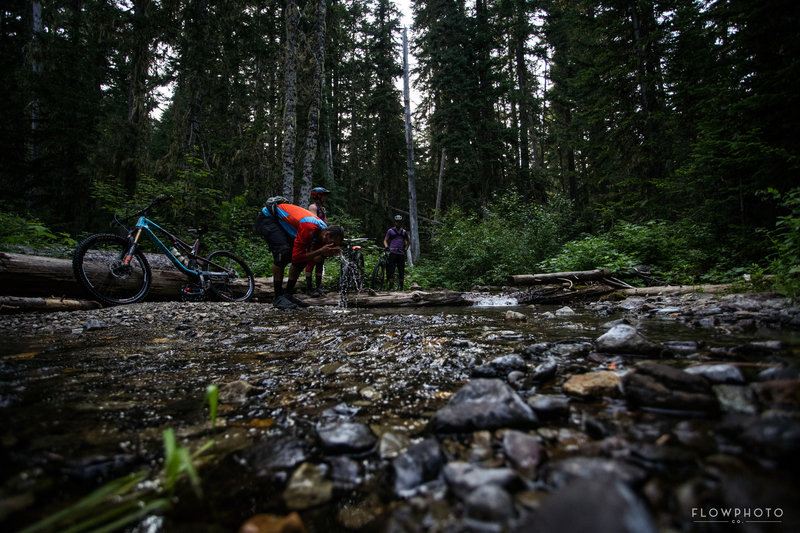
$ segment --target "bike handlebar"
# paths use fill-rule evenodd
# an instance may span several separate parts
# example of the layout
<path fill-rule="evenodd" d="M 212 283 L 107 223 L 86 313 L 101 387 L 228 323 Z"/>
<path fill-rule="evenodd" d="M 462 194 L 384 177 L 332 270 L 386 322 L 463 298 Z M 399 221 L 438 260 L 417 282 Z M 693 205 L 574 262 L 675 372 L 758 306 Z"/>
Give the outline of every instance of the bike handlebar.
<path fill-rule="evenodd" d="M 121 218 L 116 214 L 114 214 L 114 221 L 123 226 L 125 225 L 124 222 L 136 217 L 144 215 L 151 209 L 157 205 L 167 200 L 172 200 L 175 198 L 171 195 L 159 194 L 145 207 L 139 210 L 132 214 L 125 216 Z"/>

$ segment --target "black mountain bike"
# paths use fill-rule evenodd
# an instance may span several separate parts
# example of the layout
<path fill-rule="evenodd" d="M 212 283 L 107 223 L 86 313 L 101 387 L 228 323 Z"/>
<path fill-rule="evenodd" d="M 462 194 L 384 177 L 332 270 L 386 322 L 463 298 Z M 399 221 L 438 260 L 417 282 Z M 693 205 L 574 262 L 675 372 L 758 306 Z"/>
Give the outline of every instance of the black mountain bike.
<path fill-rule="evenodd" d="M 365 269 L 365 262 L 360 245 L 368 241 L 368 238 L 354 238 L 352 239 L 345 239 L 342 244 L 342 248 L 340 274 L 340 290 L 354 291 L 357 292 L 363 290 L 366 278 Z"/>
<path fill-rule="evenodd" d="M 373 269 L 370 282 L 371 288 L 378 291 L 389 290 L 386 274 L 388 268 L 389 252 L 389 248 L 381 247 L 379 249 L 381 253 L 376 264 Z"/>
<path fill-rule="evenodd" d="M 200 237 L 207 230 L 203 228 L 187 230 L 197 235 L 194 244 L 190 245 L 146 217 L 148 211 L 171 196 L 159 195 L 146 207 L 122 219 L 115 215 L 114 220 L 128 235 L 108 234 L 94 234 L 78 245 L 73 257 L 73 272 L 76 279 L 92 296 L 101 302 L 109 305 L 130 304 L 144 299 L 152 285 L 152 271 L 147 259 L 141 248 L 140 240 L 144 234 L 175 267 L 187 277 L 187 285 L 180 291 L 185 300 L 203 300 L 208 291 L 223 301 L 240 302 L 250 300 L 255 288 L 254 274 L 246 263 L 228 250 L 215 251 L 206 256 L 199 255 Z M 172 242 L 172 247 L 167 247 L 153 231 L 158 230 Z M 135 217 L 139 217 L 133 229 L 126 228 L 126 222 Z"/>

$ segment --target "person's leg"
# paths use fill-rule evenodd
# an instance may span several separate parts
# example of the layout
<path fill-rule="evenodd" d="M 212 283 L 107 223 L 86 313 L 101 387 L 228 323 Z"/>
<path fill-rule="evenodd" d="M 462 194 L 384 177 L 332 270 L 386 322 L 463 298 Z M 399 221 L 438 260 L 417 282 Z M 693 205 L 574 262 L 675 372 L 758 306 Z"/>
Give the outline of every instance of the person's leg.
<path fill-rule="evenodd" d="M 305 294 L 312 295 L 314 288 L 312 280 L 313 268 L 314 268 L 312 263 L 308 263 L 305 268 Z"/>
<path fill-rule="evenodd" d="M 260 213 L 256 220 L 256 233 L 260 235 L 266 241 L 273 256 L 273 263 L 272 268 L 274 295 L 273 302 L 273 306 L 283 309 L 289 309 L 296 308 L 297 305 L 284 297 L 283 281 L 285 268 L 288 263 L 291 256 L 291 249 L 292 239 L 279 225 L 272 217 L 267 217 Z"/>
<path fill-rule="evenodd" d="M 394 254 L 389 254 L 387 265 L 387 285 L 386 289 L 390 291 L 393 284 L 395 267 Z"/>
<path fill-rule="evenodd" d="M 403 292 L 404 288 L 404 278 L 405 262 L 405 258 L 401 257 L 398 261 L 398 290 Z"/>
<path fill-rule="evenodd" d="M 293 303 L 302 307 L 308 307 L 309 304 L 295 296 L 295 287 L 301 271 L 305 268 L 305 264 L 297 265 L 293 263 L 290 268 L 285 293 L 287 298 Z"/>

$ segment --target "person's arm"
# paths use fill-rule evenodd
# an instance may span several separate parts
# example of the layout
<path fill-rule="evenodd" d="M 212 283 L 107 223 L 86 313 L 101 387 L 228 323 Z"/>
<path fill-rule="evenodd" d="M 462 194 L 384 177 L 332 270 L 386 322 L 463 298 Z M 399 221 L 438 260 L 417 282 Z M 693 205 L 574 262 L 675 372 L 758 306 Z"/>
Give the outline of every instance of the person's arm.
<path fill-rule="evenodd" d="M 389 240 L 390 231 L 392 230 L 388 230 L 384 238 L 384 247 L 388 247 L 389 245 L 388 238 Z"/>
<path fill-rule="evenodd" d="M 295 239 L 292 254 L 292 263 L 299 264 L 307 263 L 312 261 L 316 262 L 319 259 L 336 255 L 341 251 L 335 244 L 328 244 L 312 249 L 313 245 L 314 239 L 318 234 L 319 227 L 311 224 L 308 225 L 302 224 Z"/>

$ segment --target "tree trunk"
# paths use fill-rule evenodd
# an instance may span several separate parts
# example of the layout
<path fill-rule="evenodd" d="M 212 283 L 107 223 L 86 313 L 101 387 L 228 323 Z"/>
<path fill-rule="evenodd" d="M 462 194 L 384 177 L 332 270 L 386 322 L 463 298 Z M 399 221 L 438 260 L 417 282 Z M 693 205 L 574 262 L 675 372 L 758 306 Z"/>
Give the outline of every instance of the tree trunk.
<path fill-rule="evenodd" d="M 408 53 L 407 28 L 403 28 L 403 60 L 404 82 L 405 124 L 407 151 L 407 160 L 409 203 L 409 218 L 411 238 L 411 257 L 414 261 L 420 256 L 416 187 L 414 165 L 413 137 L 412 133 L 410 109 L 410 98 Z"/>
<path fill-rule="evenodd" d="M 603 279 L 611 276 L 611 271 L 604 269 L 597 270 L 553 273 L 526 275 L 513 275 L 509 277 L 509 283 L 515 285 L 528 285 L 552 283 L 558 283 L 562 281 L 594 281 Z"/>
<path fill-rule="evenodd" d="M 441 202 L 443 183 L 443 177 L 445 168 L 446 154 L 446 149 L 443 145 L 441 152 L 441 155 L 439 169 L 438 181 L 434 217 L 434 222 L 438 222 L 438 218 L 441 213 Z"/>
<path fill-rule="evenodd" d="M 286 7 L 286 46 L 285 69 L 285 98 L 284 121 L 283 156 L 283 196 L 292 202 L 294 198 L 295 148 L 296 130 L 296 60 L 299 18 L 299 11 L 295 0 L 287 0 Z"/>
<path fill-rule="evenodd" d="M 326 0 L 318 0 L 317 5 L 316 38 L 316 46 L 314 52 L 314 70 L 312 96 L 309 113 L 305 149 L 305 159 L 303 171 L 303 181 L 300 192 L 299 205 L 306 206 L 310 204 L 310 194 L 312 186 L 314 165 L 316 160 L 319 131 L 319 114 L 324 68 L 325 32 Z"/>
<path fill-rule="evenodd" d="M 44 311 L 66 311 L 98 309 L 102 307 L 97 301 L 56 298 L 38 298 L 26 297 L 0 296 L 0 313 Z"/>

